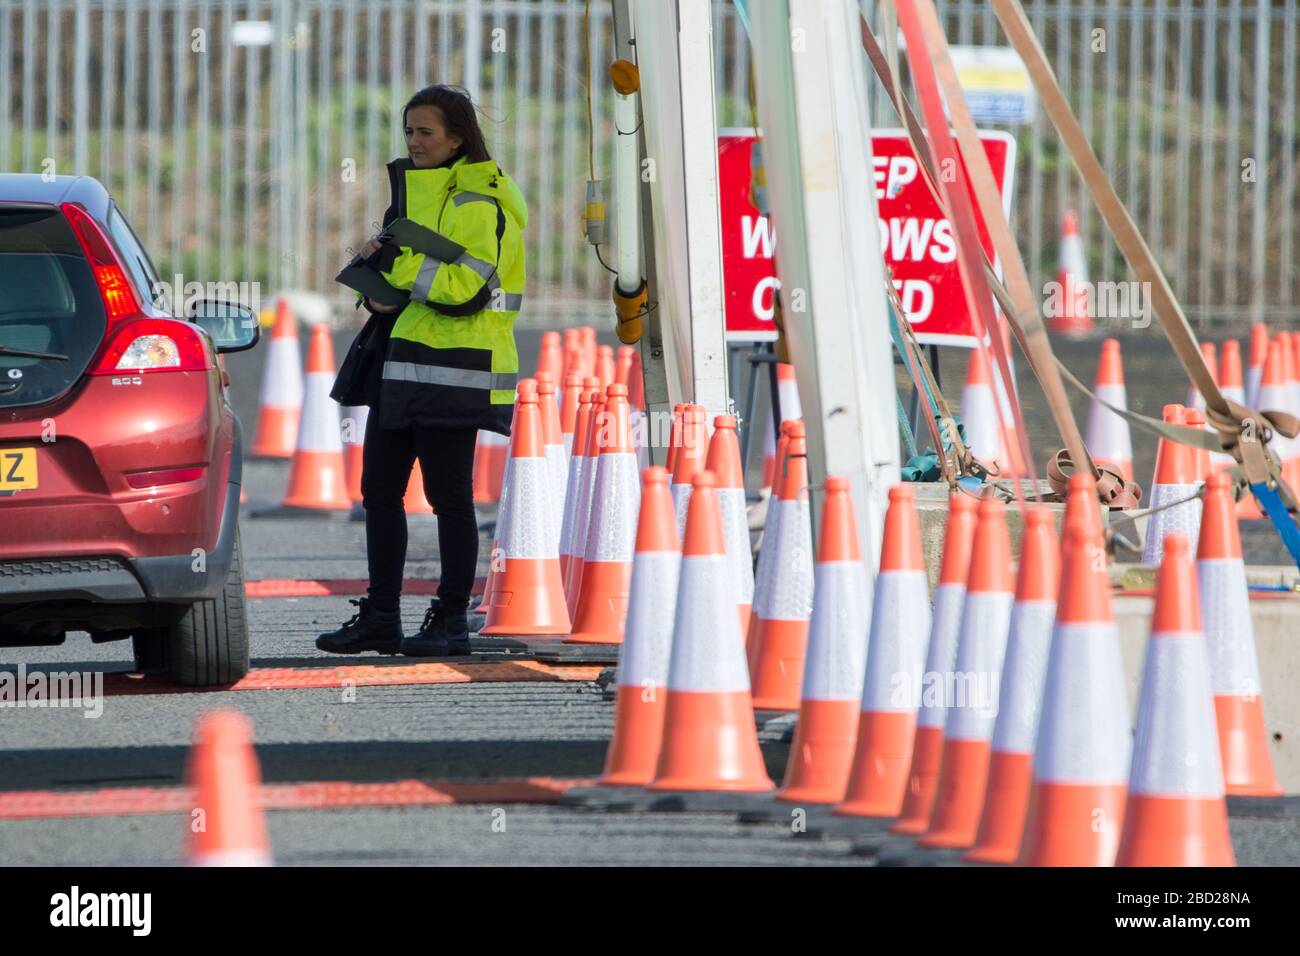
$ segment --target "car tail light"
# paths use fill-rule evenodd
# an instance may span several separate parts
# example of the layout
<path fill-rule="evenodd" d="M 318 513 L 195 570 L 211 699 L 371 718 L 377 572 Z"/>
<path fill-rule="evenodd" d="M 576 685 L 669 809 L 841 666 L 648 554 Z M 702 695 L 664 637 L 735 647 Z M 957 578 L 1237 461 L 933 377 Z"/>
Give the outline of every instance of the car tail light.
<path fill-rule="evenodd" d="M 91 373 L 99 375 L 133 371 L 202 371 L 213 367 L 208 350 L 198 330 L 180 320 L 147 318 L 123 323 Z"/>
<path fill-rule="evenodd" d="M 60 208 L 67 219 L 80 243 L 91 266 L 104 304 L 110 325 L 141 313 L 141 306 L 111 245 L 98 225 L 82 207 L 73 203 L 63 203 Z"/>
<path fill-rule="evenodd" d="M 204 467 L 194 467 L 190 468 L 146 471 L 126 475 L 127 482 L 133 488 L 145 488 L 191 481 L 201 478 L 204 472 Z"/>

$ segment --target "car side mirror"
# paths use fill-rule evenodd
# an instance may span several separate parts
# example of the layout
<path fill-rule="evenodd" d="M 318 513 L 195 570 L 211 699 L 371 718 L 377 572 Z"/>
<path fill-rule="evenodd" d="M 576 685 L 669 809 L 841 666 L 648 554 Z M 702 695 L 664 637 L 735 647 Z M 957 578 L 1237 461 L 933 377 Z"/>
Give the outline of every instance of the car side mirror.
<path fill-rule="evenodd" d="M 252 311 L 239 305 L 212 300 L 198 300 L 189 304 L 186 310 L 188 319 L 204 328 L 211 337 L 218 353 L 227 353 L 243 351 L 254 347 L 260 339 L 260 321 Z"/>

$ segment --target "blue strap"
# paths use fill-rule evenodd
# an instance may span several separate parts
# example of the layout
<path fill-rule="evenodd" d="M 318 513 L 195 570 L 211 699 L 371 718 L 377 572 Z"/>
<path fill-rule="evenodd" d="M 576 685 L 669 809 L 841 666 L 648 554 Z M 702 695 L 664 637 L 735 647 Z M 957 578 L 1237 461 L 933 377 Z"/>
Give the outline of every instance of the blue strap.
<path fill-rule="evenodd" d="M 1251 491 L 1274 526 L 1298 567 L 1300 567 L 1300 529 L 1290 516 L 1276 490 L 1264 483 L 1250 484 Z"/>

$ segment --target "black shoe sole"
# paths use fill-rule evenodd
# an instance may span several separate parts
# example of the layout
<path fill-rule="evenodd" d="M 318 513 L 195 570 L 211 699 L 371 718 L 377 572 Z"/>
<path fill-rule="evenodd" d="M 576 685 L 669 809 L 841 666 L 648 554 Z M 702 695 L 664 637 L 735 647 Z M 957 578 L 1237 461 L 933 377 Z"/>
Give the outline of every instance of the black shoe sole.
<path fill-rule="evenodd" d="M 395 656 L 401 652 L 401 641 L 375 641 L 360 643 L 343 648 L 327 647 L 322 645 L 318 638 L 315 647 L 323 652 L 344 655 L 354 655 L 370 652 L 376 652 L 382 655 Z"/>

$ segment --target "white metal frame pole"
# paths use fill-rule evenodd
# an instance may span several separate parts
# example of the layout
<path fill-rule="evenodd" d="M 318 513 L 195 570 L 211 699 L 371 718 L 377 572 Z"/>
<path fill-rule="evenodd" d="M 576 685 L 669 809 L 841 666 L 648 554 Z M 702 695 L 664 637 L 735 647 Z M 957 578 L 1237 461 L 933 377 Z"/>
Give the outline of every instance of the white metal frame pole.
<path fill-rule="evenodd" d="M 631 0 L 642 84 L 642 111 L 646 140 L 651 199 L 649 217 L 653 224 L 653 258 L 656 274 L 650 281 L 658 293 L 656 306 L 665 347 L 665 362 L 670 395 L 675 400 L 691 400 L 706 407 L 710 417 L 729 410 L 724 316 L 711 13 L 710 0 Z"/>
<path fill-rule="evenodd" d="M 866 66 L 860 41 L 858 0 L 764 0 L 749 4 L 756 58 L 763 68 L 756 70 L 758 112 L 763 128 L 769 202 L 779 240 L 777 259 L 786 337 L 797 376 L 806 427 L 811 481 L 819 488 L 829 473 L 850 479 L 857 512 L 860 543 L 870 567 L 877 568 L 888 489 L 899 481 L 900 458 L 893 364 L 873 180 Z M 820 517 L 819 501 L 814 501 L 814 521 Z"/>

